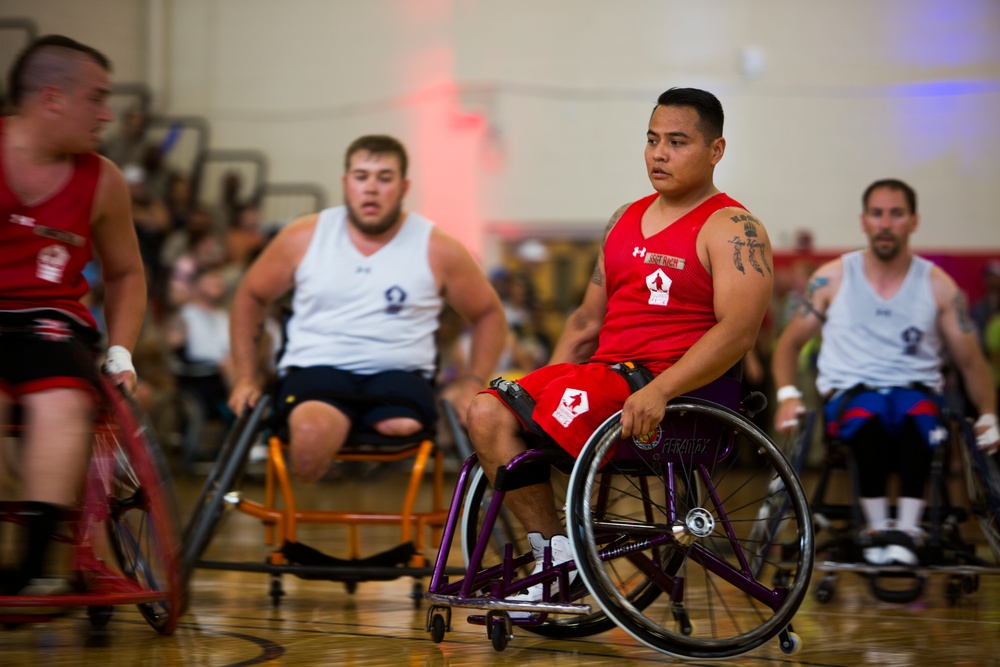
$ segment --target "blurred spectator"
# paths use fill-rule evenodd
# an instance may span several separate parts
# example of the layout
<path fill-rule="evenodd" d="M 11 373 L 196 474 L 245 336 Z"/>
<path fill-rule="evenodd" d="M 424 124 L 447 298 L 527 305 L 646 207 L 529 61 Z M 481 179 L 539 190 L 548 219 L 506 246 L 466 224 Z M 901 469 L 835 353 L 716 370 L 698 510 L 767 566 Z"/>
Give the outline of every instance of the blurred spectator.
<path fill-rule="evenodd" d="M 130 190 L 133 221 L 136 229 L 140 251 L 146 270 L 146 280 L 148 288 L 151 292 L 156 292 L 156 280 L 160 273 L 160 262 L 162 246 L 170 229 L 170 221 L 168 209 L 163 201 L 149 192 L 146 182 L 146 172 L 141 166 L 132 164 L 125 167 L 122 171 Z"/>
<path fill-rule="evenodd" d="M 187 227 L 188 218 L 194 210 L 193 190 L 191 178 L 186 174 L 176 171 L 169 174 L 166 193 L 164 200 L 170 214 L 172 231 Z"/>
<path fill-rule="evenodd" d="M 986 325 L 984 332 L 984 345 L 991 367 L 995 383 L 998 388 L 998 401 L 997 410 L 1000 414 L 1000 312 L 995 312 Z"/>
<path fill-rule="evenodd" d="M 226 288 L 218 265 L 198 266 L 192 279 L 189 297 L 179 308 L 169 324 L 169 343 L 176 361 L 175 374 L 179 389 L 195 397 L 206 416 L 221 416 L 228 419 L 232 416 L 225 406 L 229 393 L 231 370 L 229 342 L 229 316 L 226 301 Z"/>
<path fill-rule="evenodd" d="M 195 295 L 197 277 L 208 268 L 219 269 L 224 264 L 225 248 L 222 239 L 212 230 L 203 230 L 187 234 L 188 246 L 173 263 L 167 288 L 167 304 L 172 307 L 179 307 L 191 301 Z"/>
<path fill-rule="evenodd" d="M 108 139 L 100 149 L 101 153 L 121 168 L 131 165 L 141 165 L 143 161 L 143 153 L 145 149 L 148 118 L 146 111 L 139 105 L 128 108 L 122 115 L 119 132 Z"/>
<path fill-rule="evenodd" d="M 238 207 L 229 227 L 226 231 L 225 241 L 228 261 L 237 266 L 242 270 L 245 270 L 267 242 L 267 237 L 261 228 L 261 214 L 259 206 L 255 201 Z"/>
<path fill-rule="evenodd" d="M 201 206 L 192 208 L 183 220 L 183 226 L 175 229 L 169 233 L 162 249 L 160 260 L 161 264 L 166 267 L 172 267 L 183 254 L 187 252 L 191 245 L 191 237 L 215 231 L 215 220 L 210 210 Z"/>
<path fill-rule="evenodd" d="M 988 324 L 992 318 L 1000 312 L 1000 260 L 992 260 L 983 267 L 983 280 L 984 294 L 971 305 L 970 312 L 980 340 L 985 345 L 985 334 Z"/>
<path fill-rule="evenodd" d="M 151 195 L 166 203 L 170 181 L 170 174 L 166 167 L 163 152 L 158 144 L 148 144 L 142 149 L 140 165 L 144 169 L 146 189 Z"/>

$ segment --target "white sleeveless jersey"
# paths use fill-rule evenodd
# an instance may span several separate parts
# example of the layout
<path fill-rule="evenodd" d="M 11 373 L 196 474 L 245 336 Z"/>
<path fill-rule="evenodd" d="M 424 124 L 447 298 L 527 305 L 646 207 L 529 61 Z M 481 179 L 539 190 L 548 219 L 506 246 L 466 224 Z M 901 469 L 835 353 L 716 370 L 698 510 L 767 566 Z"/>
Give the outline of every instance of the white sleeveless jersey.
<path fill-rule="evenodd" d="M 279 363 L 279 369 L 325 365 L 360 374 L 371 374 L 388 370 L 418 371 L 430 378 L 437 364 L 435 339 L 442 303 L 429 262 L 429 241 L 434 224 L 421 216 L 409 213 L 393 240 L 367 258 L 355 248 L 348 236 L 346 206 L 321 210 L 308 250 L 296 271 L 292 318 L 288 322 L 286 350 Z"/>
<path fill-rule="evenodd" d="M 818 361 L 817 387 L 822 395 L 831 390 L 846 389 L 858 384 L 884 388 L 905 386 L 911 383 L 921 383 L 940 392 L 943 384 L 941 365 L 942 340 L 938 328 L 938 309 L 930 285 L 931 262 L 915 256 L 899 291 L 891 299 L 883 299 L 874 290 L 864 275 L 862 250 L 843 255 L 843 280 L 827 311 Z"/>

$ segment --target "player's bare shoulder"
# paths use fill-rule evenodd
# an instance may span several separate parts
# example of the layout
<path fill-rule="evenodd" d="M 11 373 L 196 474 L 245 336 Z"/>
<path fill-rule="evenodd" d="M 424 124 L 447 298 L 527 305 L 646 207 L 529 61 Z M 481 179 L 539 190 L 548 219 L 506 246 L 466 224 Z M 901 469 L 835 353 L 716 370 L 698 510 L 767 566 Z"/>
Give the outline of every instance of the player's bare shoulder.
<path fill-rule="evenodd" d="M 760 219 L 745 209 L 738 207 L 728 207 L 719 210 L 710 216 L 704 227 L 704 232 L 701 236 L 707 245 L 712 259 L 711 264 L 714 268 L 718 263 L 729 264 L 739 273 L 748 276 L 756 275 L 771 280 L 773 279 L 773 267 L 772 248 L 765 226 Z"/>
<path fill-rule="evenodd" d="M 319 213 L 311 213 L 295 219 L 283 227 L 266 247 L 264 255 L 277 261 L 290 262 L 297 266 L 304 256 L 310 245 L 320 217 Z"/>
<path fill-rule="evenodd" d="M 933 264 L 930 269 L 929 278 L 931 290 L 940 313 L 947 315 L 954 314 L 963 333 L 974 331 L 974 325 L 972 321 L 967 297 L 950 275 L 940 267 Z"/>
<path fill-rule="evenodd" d="M 601 238 L 599 254 L 591 278 L 591 283 L 598 286 L 603 287 L 605 282 L 604 261 L 604 247 L 612 230 L 627 210 L 635 202 L 627 202 L 619 207 L 611 216 L 605 228 Z"/>
<path fill-rule="evenodd" d="M 626 202 L 617 208 L 611 216 L 605 227 L 601 240 L 602 248 L 609 235 L 624 214 L 635 202 Z"/>

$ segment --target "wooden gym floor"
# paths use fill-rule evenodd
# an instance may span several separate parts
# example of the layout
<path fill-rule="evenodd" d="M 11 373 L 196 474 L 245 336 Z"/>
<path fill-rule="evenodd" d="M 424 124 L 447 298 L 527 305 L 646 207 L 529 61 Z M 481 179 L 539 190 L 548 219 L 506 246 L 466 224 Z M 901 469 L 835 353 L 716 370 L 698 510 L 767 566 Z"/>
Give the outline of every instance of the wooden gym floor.
<path fill-rule="evenodd" d="M 55 622 L 0 631 L 0 664 L 9 667 L 45 667 L 61 665 L 244 666 L 256 665 L 437 666 L 484 665 L 531 667 L 539 666 L 692 664 L 753 666 L 796 665 L 815 667 L 867 666 L 920 667 L 927 666 L 1000 667 L 1000 576 L 982 576 L 979 590 L 951 606 L 943 595 L 945 575 L 933 575 L 923 597 L 910 605 L 887 604 L 874 599 L 859 575 L 842 573 L 833 601 L 820 605 L 811 591 L 796 617 L 794 625 L 804 644 L 797 656 L 783 656 L 774 640 L 749 655 L 726 661 L 683 661 L 649 650 L 618 629 L 580 640 L 550 640 L 519 631 L 503 653 L 495 652 L 481 627 L 466 624 L 461 610 L 455 610 L 454 628 L 440 645 L 432 643 L 424 629 L 426 605 L 416 610 L 410 597 L 411 578 L 359 584 L 356 594 L 348 594 L 342 584 L 283 577 L 286 594 L 278 608 L 272 608 L 265 574 L 198 569 L 193 580 L 190 609 L 173 636 L 156 635 L 133 606 L 117 608 L 108 626 L 92 631 L 82 610 Z M 300 502 L 332 507 L 354 506 L 393 507 L 390 496 L 402 489 L 406 479 L 399 470 L 383 470 L 372 476 L 350 474 L 309 486 L 301 492 Z M 259 561 L 265 557 L 260 524 L 245 516 L 230 512 L 205 558 Z M 337 556 L 342 533 L 338 527 L 305 527 L 302 541 Z M 395 529 L 378 527 L 364 531 L 365 549 L 374 552 L 398 543 Z M 202 479 L 195 476 L 177 483 L 183 511 L 189 511 Z M 977 527 L 969 525 L 969 536 L 981 542 Z M 813 573 L 814 586 L 822 573 Z"/>

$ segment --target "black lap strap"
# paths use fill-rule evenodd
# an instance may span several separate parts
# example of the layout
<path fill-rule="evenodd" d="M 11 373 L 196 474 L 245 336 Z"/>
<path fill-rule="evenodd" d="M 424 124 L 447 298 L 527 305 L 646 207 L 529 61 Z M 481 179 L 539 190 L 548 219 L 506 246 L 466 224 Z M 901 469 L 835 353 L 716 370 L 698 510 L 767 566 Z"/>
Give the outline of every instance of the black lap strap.
<path fill-rule="evenodd" d="M 628 384 L 631 393 L 635 393 L 647 385 L 654 379 L 652 373 L 644 367 L 631 361 L 627 361 L 614 364 L 610 366 L 612 370 L 624 378 Z"/>

